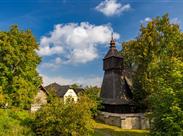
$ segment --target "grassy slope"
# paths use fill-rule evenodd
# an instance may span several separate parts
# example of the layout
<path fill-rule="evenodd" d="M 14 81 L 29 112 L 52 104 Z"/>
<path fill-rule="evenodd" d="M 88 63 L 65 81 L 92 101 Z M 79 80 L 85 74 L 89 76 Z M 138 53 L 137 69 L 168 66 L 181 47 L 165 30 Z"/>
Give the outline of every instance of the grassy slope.
<path fill-rule="evenodd" d="M 95 123 L 95 134 L 94 132 L 93 136 L 146 136 L 148 135 L 148 131 L 146 130 L 125 130 L 114 126 L 110 126 L 105 124 L 99 123 Z"/>

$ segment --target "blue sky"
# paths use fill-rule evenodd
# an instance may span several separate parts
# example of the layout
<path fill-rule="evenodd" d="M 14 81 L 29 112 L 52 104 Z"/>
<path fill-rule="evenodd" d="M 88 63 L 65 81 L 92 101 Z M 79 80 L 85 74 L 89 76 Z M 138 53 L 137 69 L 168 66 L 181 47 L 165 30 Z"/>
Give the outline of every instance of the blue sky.
<path fill-rule="evenodd" d="M 21 29 L 31 29 L 40 47 L 38 54 L 42 57 L 42 61 L 38 68 L 38 70 L 43 79 L 45 85 L 54 82 L 62 84 L 67 84 L 78 83 L 84 85 L 96 85 L 100 86 L 103 76 L 102 63 L 102 59 L 107 51 L 108 49 L 108 44 L 110 40 L 111 33 L 113 32 L 117 43 L 117 48 L 121 51 L 121 44 L 123 41 L 127 41 L 134 38 L 138 35 L 141 22 L 144 24 L 157 16 L 161 16 L 166 13 L 169 13 L 170 17 L 172 23 L 179 23 L 182 29 L 183 13 L 183 0 L 0 0 L 0 30 L 8 30 L 9 26 L 13 24 L 18 24 Z"/>

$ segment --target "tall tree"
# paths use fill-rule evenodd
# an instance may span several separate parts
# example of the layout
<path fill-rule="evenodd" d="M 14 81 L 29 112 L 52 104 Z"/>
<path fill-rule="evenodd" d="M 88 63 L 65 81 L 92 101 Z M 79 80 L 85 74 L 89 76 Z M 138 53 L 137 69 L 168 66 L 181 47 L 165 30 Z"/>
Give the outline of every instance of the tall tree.
<path fill-rule="evenodd" d="M 148 106 L 149 111 L 151 111 L 153 120 L 151 129 L 152 135 L 170 136 L 174 136 L 183 135 L 183 34 L 180 29 L 178 24 L 171 24 L 169 18 L 167 14 L 162 17 L 158 17 L 147 23 L 147 25 L 142 25 L 141 27 L 139 36 L 135 39 L 125 43 L 123 43 L 123 54 L 126 60 L 126 66 L 131 68 L 134 72 L 133 81 L 133 91 L 135 95 L 135 99 L 139 105 Z"/>
<path fill-rule="evenodd" d="M 37 55 L 36 51 L 38 48 L 38 44 L 37 44 L 35 39 L 30 30 L 25 31 L 19 30 L 17 26 L 15 25 L 11 27 L 9 31 L 5 32 L 1 31 L 0 34 L 0 83 L 1 91 L 0 93 L 3 94 L 6 99 L 6 104 L 23 108 L 29 108 L 31 102 L 38 88 L 41 83 L 41 79 L 36 70 L 37 66 L 40 62 L 41 58 Z"/>

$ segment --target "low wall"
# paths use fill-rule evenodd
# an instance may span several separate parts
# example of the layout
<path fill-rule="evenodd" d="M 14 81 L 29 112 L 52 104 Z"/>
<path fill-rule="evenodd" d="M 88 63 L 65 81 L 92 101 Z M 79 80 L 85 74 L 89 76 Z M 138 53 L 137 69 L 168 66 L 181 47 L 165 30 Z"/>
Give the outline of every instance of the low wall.
<path fill-rule="evenodd" d="M 107 112 L 100 112 L 96 118 L 98 120 L 103 122 L 103 123 L 111 125 L 120 127 L 124 129 L 149 129 L 149 120 L 145 117 L 143 113 L 126 114 L 109 113 Z"/>

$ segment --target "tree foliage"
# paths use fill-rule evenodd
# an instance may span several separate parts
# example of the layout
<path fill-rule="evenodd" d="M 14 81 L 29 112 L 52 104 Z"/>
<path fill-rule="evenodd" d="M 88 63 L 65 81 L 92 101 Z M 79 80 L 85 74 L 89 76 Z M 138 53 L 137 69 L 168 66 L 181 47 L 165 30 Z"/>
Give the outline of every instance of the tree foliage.
<path fill-rule="evenodd" d="M 35 135 L 31 128 L 31 121 L 33 120 L 31 115 L 28 111 L 24 110 L 16 109 L 17 108 L 13 108 L 11 109 L 0 109 L 0 136 L 35 136 Z"/>
<path fill-rule="evenodd" d="M 1 31 L 0 34 L 0 101 L 1 99 L 0 105 L 4 100 L 4 103 L 8 104 L 8 106 L 15 106 L 28 109 L 32 100 L 32 99 L 37 91 L 38 88 L 41 83 L 41 79 L 38 74 L 36 70 L 36 68 L 40 61 L 40 57 L 36 54 L 36 49 L 38 49 L 38 44 L 37 44 L 35 39 L 32 34 L 29 30 L 25 31 L 19 30 L 17 26 L 12 26 L 9 31 L 5 32 Z"/>
<path fill-rule="evenodd" d="M 75 83 L 70 86 L 71 87 L 75 89 L 76 88 L 80 88 L 82 86 L 77 83 Z"/>
<path fill-rule="evenodd" d="M 91 99 L 94 104 L 94 105 L 91 110 L 93 116 L 96 116 L 99 110 L 102 109 L 101 99 L 99 95 L 101 90 L 101 89 L 96 86 L 92 87 L 93 86 L 89 86 L 85 88 L 84 95 Z"/>
<path fill-rule="evenodd" d="M 67 101 L 66 103 L 61 99 L 57 97 L 55 97 L 46 105 L 41 108 L 36 114 L 35 121 L 33 125 L 34 130 L 37 135 L 48 136 L 86 136 L 92 133 L 93 131 L 93 122 L 90 109 L 93 107 L 93 103 L 91 101 L 88 97 L 80 96 L 79 100 L 76 104 L 74 101 Z"/>
<path fill-rule="evenodd" d="M 167 14 L 162 17 L 158 17 L 147 23 L 147 25 L 142 25 L 141 27 L 139 36 L 135 39 L 125 43 L 123 43 L 123 54 L 126 60 L 125 65 L 134 71 L 133 82 L 133 90 L 135 98 L 139 105 L 148 106 L 148 108 L 152 113 L 152 120 L 153 118 L 151 129 L 152 135 L 167 136 L 179 136 L 183 135 L 183 34 L 177 24 L 171 24 Z"/>

